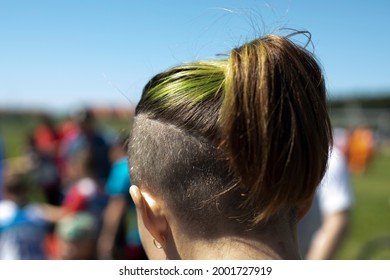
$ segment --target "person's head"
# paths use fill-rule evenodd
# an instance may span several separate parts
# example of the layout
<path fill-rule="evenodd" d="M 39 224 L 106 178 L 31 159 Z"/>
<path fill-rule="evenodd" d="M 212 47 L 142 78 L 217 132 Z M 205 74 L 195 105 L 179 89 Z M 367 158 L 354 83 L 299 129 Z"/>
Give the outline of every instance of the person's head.
<path fill-rule="evenodd" d="M 95 129 L 95 116 L 92 110 L 87 108 L 75 112 L 77 113 L 74 114 L 74 118 L 79 127 L 81 131 L 85 136 L 89 136 L 93 134 Z"/>
<path fill-rule="evenodd" d="M 93 156 L 88 146 L 85 147 L 81 147 L 76 150 L 70 157 L 67 163 L 66 168 L 66 180 L 72 181 L 80 179 L 86 177 L 93 177 L 93 168 L 94 164 L 98 164 L 99 163 L 94 163 Z"/>
<path fill-rule="evenodd" d="M 110 147 L 109 152 L 109 156 L 111 163 L 114 163 L 127 155 L 128 135 L 127 133 L 120 133 L 114 141 Z"/>
<path fill-rule="evenodd" d="M 17 173 L 13 174 L 7 174 L 4 179 L 3 191 L 3 195 L 5 199 L 13 201 L 18 205 L 22 205 L 26 203 L 28 199 L 29 190 L 26 182 L 26 178 L 27 177 L 22 174 Z"/>
<path fill-rule="evenodd" d="M 69 260 L 96 259 L 96 246 L 98 230 L 96 220 L 93 215 L 85 212 L 81 212 L 76 214 L 66 217 L 59 221 L 56 227 L 56 234 L 59 239 L 59 255 L 60 259 Z"/>
<path fill-rule="evenodd" d="M 228 59 L 196 62 L 175 67 L 157 75 L 146 85 L 137 108 L 129 148 L 129 162 L 132 182 L 139 187 L 131 190 L 140 218 L 140 231 L 144 246 L 150 258 L 160 257 L 153 253 L 153 238 L 164 246 L 164 253 L 169 257 L 185 257 L 184 246 L 179 240 L 183 235 L 188 240 L 213 240 L 227 236 L 243 236 L 252 232 L 254 236 L 275 227 L 270 226 L 281 223 L 289 224 L 293 233 L 298 218 L 309 206 L 316 188 L 325 172 L 332 137 L 331 126 L 327 111 L 324 78 L 316 60 L 306 49 L 295 44 L 287 37 L 271 35 L 255 40 L 232 50 Z M 171 246 L 175 246 L 175 253 L 170 252 Z"/>

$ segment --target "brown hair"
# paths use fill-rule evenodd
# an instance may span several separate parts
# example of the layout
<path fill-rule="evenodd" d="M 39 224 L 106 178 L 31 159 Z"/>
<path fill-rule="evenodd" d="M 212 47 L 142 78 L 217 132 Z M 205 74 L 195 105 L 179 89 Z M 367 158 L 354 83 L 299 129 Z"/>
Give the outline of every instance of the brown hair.
<path fill-rule="evenodd" d="M 328 151 L 332 137 L 330 120 L 327 113 L 325 83 L 320 69 L 314 58 L 304 49 L 294 44 L 287 38 L 275 36 L 269 36 L 253 41 L 232 51 L 229 60 L 225 85 L 225 96 L 221 114 L 221 134 L 222 144 L 227 152 L 232 167 L 240 180 L 240 186 L 247 195 L 246 205 L 250 208 L 258 208 L 255 221 L 269 218 L 280 209 L 286 207 L 297 207 L 310 201 L 317 186 L 324 174 L 328 156 Z"/>
<path fill-rule="evenodd" d="M 142 97 L 136 109 L 136 115 L 129 150 L 132 182 L 136 184 L 147 186 L 159 193 L 184 221 L 191 222 L 207 231 L 212 231 L 216 221 L 222 217 L 242 222 L 244 216 L 245 228 L 265 222 L 282 211 L 294 210 L 310 201 L 325 171 L 332 137 L 331 126 L 327 111 L 325 86 L 321 70 L 312 54 L 286 37 L 271 35 L 255 40 L 233 50 L 228 60 L 202 61 L 175 67 L 156 76 L 145 86 Z M 215 204 L 209 203 L 211 198 L 215 198 Z"/>

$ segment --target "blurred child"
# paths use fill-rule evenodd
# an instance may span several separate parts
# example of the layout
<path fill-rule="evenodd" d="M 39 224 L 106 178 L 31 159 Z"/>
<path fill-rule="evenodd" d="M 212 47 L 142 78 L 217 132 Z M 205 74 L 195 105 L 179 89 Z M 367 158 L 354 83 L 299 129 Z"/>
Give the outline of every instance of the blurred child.
<path fill-rule="evenodd" d="M 96 220 L 92 215 L 86 212 L 79 212 L 79 213 L 65 217 L 58 222 L 56 229 L 56 233 L 58 240 L 58 258 L 64 260 L 91 260 L 96 259 L 96 242 L 98 231 Z"/>
<path fill-rule="evenodd" d="M 46 220 L 50 222 L 55 223 L 68 216 L 73 215 L 79 212 L 87 212 L 93 216 L 98 227 L 100 229 L 102 221 L 102 214 L 107 202 L 103 187 L 97 181 L 92 174 L 91 169 L 93 159 L 90 150 L 87 148 L 83 148 L 74 153 L 70 160 L 67 162 L 66 177 L 64 181 L 68 186 L 65 191 L 64 198 L 61 205 L 57 207 L 48 204 L 41 206 L 44 210 Z M 48 239 L 49 254 L 53 259 L 56 256 L 57 240 L 55 235 L 51 235 Z"/>
<path fill-rule="evenodd" d="M 102 186 L 98 184 L 91 173 L 92 158 L 89 149 L 82 149 L 73 155 L 67 166 L 67 175 L 66 182 L 70 186 L 66 189 L 62 204 L 58 207 L 47 205 L 44 206 L 46 218 L 52 222 L 57 222 L 61 219 L 70 214 L 73 214 L 77 212 L 84 211 L 88 212 L 94 216 L 99 221 L 101 218 L 101 214 L 106 204 L 106 197 Z"/>
<path fill-rule="evenodd" d="M 37 206 L 28 202 L 28 189 L 26 184 L 20 175 L 6 176 L 3 192 L 4 200 L 0 201 L 0 259 L 23 259 L 27 260 L 38 259 L 45 259 L 44 246 L 44 242 L 46 234 L 46 224 L 43 219 L 43 214 Z"/>

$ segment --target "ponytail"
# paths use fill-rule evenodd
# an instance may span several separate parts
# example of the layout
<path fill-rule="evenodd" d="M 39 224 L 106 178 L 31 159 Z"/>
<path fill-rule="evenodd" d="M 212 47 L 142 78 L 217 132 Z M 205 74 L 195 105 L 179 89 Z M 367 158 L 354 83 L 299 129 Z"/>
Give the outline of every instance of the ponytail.
<path fill-rule="evenodd" d="M 221 136 L 220 146 L 226 151 L 231 167 L 239 181 L 241 195 L 245 197 L 242 207 L 249 209 L 251 221 L 255 224 L 268 219 L 282 209 L 298 207 L 309 203 L 324 173 L 328 156 L 328 149 L 331 142 L 331 127 L 327 112 L 325 87 L 320 68 L 312 56 L 304 49 L 294 44 L 286 38 L 275 36 L 268 36 L 248 43 L 232 51 L 226 69 L 223 101 L 219 117 Z"/>

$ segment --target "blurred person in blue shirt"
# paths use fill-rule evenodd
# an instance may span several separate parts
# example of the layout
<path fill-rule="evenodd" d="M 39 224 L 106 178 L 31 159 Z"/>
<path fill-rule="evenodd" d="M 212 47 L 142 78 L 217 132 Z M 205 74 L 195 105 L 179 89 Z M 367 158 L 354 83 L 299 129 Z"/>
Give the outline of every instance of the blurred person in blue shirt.
<path fill-rule="evenodd" d="M 47 225 L 43 218 L 43 214 L 41 210 L 38 206 L 33 204 L 28 201 L 28 188 L 26 183 L 24 177 L 19 174 L 14 174 L 6 177 L 5 179 L 3 191 L 4 200 L 0 201 L 0 259 L 20 259 L 25 260 L 42 259 L 46 259 L 44 247 L 47 230 Z"/>
<path fill-rule="evenodd" d="M 91 164 L 92 162 L 91 169 L 92 175 L 100 184 L 104 185 L 108 177 L 110 171 L 111 165 L 109 158 L 109 151 L 111 143 L 104 133 L 97 127 L 96 118 L 93 112 L 89 108 L 76 113 L 74 117 L 79 127 L 79 133 L 69 145 L 67 153 L 67 160 L 69 161 L 75 154 L 81 150 L 89 149 L 92 157 Z"/>
<path fill-rule="evenodd" d="M 136 211 L 133 203 L 129 194 L 129 189 L 131 185 L 129 176 L 126 143 L 127 145 L 127 135 L 120 135 L 113 145 L 110 150 L 110 159 L 112 163 L 112 167 L 106 183 L 106 192 L 110 198 L 104 214 L 102 231 L 98 243 L 98 251 L 100 259 L 145 259 L 146 257 L 142 247 L 138 231 Z"/>

